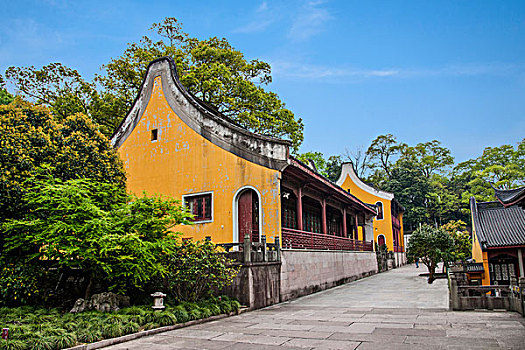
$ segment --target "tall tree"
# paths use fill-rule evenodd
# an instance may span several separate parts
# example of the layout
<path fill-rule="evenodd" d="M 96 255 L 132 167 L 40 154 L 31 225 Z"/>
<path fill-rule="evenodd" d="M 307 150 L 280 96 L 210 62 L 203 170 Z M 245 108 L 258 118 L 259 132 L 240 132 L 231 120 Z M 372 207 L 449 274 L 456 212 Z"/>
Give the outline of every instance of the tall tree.
<path fill-rule="evenodd" d="M 88 82 L 82 78 L 79 72 L 60 63 L 51 63 L 39 69 L 34 67 L 9 67 L 6 72 L 6 77 L 15 87 L 22 97 L 37 104 L 49 107 L 56 120 L 63 120 L 73 114 L 80 113 L 90 116 L 92 120 L 98 124 L 101 130 L 107 137 L 111 135 L 127 110 L 127 105 L 121 100 L 106 92 L 98 92 L 95 82 Z"/>
<path fill-rule="evenodd" d="M 287 109 L 277 95 L 264 89 L 272 80 L 270 64 L 256 59 L 248 61 L 241 52 L 232 47 L 228 40 L 215 37 L 204 40 L 193 38 L 183 31 L 180 22 L 169 16 L 162 23 L 156 23 L 150 28 L 156 32 L 158 40 L 145 36 L 137 43 L 131 43 L 122 55 L 103 66 L 106 72 L 106 76 L 99 76 L 98 80 L 105 88 L 130 106 L 141 85 L 147 66 L 152 60 L 164 56 L 172 57 L 176 63 L 181 82 L 189 91 L 205 102 L 215 107 L 223 114 L 242 126 L 257 133 L 290 139 L 296 152 L 303 139 L 303 124 L 301 119 L 296 119 L 293 113 Z"/>
<path fill-rule="evenodd" d="M 88 177 L 101 183 L 110 183 L 125 189 L 125 173 L 117 154 L 111 147 L 107 138 L 99 132 L 97 126 L 86 116 L 82 114 L 76 114 L 68 117 L 61 121 L 56 120 L 49 110 L 42 106 L 36 106 L 17 97 L 13 103 L 5 106 L 0 105 L 0 164 L 0 222 L 8 218 L 20 217 L 26 214 L 22 197 L 28 191 L 24 181 L 34 175 L 37 168 L 46 165 L 54 167 L 52 173 L 54 177 L 65 180 L 81 177 Z"/>
<path fill-rule="evenodd" d="M 383 171 L 387 178 L 390 178 L 392 165 L 393 165 L 394 158 L 400 151 L 403 146 L 397 142 L 396 138 L 391 134 L 384 135 L 380 135 L 374 139 L 369 147 L 366 152 L 374 167 L 379 168 Z"/>
<path fill-rule="evenodd" d="M 479 201 L 489 201 L 494 200 L 494 191 L 490 184 L 500 188 L 509 189 L 525 185 L 525 138 L 514 147 L 511 145 L 504 145 L 497 147 L 488 147 L 484 149 L 483 153 L 480 157 L 463 162 L 459 164 L 454 168 L 455 176 L 459 177 L 468 182 L 468 188 L 463 194 L 463 201 L 468 203 L 468 199 L 473 196 Z"/>
<path fill-rule="evenodd" d="M 450 150 L 441 146 L 441 142 L 437 140 L 434 140 L 429 142 L 420 143 L 413 147 L 411 147 L 406 145 L 400 146 L 401 158 L 408 159 L 416 162 L 425 177 L 429 178 L 434 174 L 439 173 L 443 173 L 443 171 L 454 163 L 454 159 L 451 155 Z"/>
<path fill-rule="evenodd" d="M 370 162 L 369 155 L 366 151 L 364 151 L 362 146 L 358 147 L 358 148 L 351 151 L 346 148 L 343 156 L 345 159 L 351 161 L 357 173 L 358 177 L 364 178 L 369 170 L 373 168 L 373 166 Z"/>

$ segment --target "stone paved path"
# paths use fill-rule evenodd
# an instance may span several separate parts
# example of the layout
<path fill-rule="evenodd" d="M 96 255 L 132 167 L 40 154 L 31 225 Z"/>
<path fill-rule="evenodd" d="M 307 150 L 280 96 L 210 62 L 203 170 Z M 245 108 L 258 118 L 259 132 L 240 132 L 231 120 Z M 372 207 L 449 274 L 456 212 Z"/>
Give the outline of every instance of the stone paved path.
<path fill-rule="evenodd" d="M 449 312 L 446 280 L 438 280 L 428 286 L 425 278 L 417 276 L 423 269 L 416 269 L 411 265 L 370 277 L 342 286 L 275 306 L 208 323 L 171 331 L 106 348 L 111 350 L 188 349 L 392 349 L 525 349 L 525 321 L 519 314 L 507 312 Z"/>

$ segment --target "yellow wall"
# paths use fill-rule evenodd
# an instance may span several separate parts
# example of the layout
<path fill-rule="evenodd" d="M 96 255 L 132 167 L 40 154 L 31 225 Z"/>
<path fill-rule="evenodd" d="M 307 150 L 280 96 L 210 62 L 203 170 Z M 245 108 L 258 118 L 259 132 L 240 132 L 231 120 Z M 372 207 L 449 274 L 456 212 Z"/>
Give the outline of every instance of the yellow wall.
<path fill-rule="evenodd" d="M 212 235 L 213 242 L 233 242 L 233 215 L 234 197 L 237 191 L 245 186 L 253 186 L 260 195 L 262 233 L 269 238 L 280 234 L 280 215 L 279 172 L 247 161 L 217 146 L 204 138 L 184 123 L 169 106 L 164 96 L 160 76 L 155 78 L 151 98 L 141 119 L 132 132 L 118 150 L 128 175 L 128 190 L 139 195 L 145 190 L 148 194 L 163 194 L 182 201 L 182 195 L 211 191 L 213 195 L 213 222 L 193 225 L 179 225 L 175 229 L 196 240 Z M 151 129 L 158 129 L 158 141 L 151 141 Z"/>
<path fill-rule="evenodd" d="M 479 263 L 483 263 L 484 271 L 482 275 L 482 285 L 490 285 L 490 279 L 488 261 L 488 253 L 483 251 L 482 251 L 480 243 L 478 240 L 474 226 L 472 234 L 473 238 L 472 247 L 472 257 L 475 262 Z"/>
<path fill-rule="evenodd" d="M 374 219 L 373 225 L 374 231 L 374 239 L 377 243 L 378 236 L 382 234 L 384 235 L 388 250 L 393 251 L 393 236 L 391 212 L 391 201 L 383 198 L 378 197 L 363 190 L 354 183 L 348 175 L 341 186 L 345 190 L 350 189 L 350 193 L 365 203 L 374 204 L 379 201 L 383 203 L 383 219 L 381 220 Z M 402 226 L 402 216 L 400 222 L 401 223 L 400 238 L 399 245 L 404 245 Z M 360 233 L 360 240 L 362 236 Z"/>

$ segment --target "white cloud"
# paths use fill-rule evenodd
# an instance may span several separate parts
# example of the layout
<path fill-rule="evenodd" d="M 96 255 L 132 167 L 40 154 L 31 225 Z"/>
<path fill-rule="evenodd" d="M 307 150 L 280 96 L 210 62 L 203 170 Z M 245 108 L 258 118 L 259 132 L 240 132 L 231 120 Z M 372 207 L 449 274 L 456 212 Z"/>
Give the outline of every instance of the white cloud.
<path fill-rule="evenodd" d="M 255 10 L 250 21 L 246 24 L 240 27 L 233 30 L 233 32 L 240 33 L 250 33 L 261 32 L 268 28 L 271 24 L 275 22 L 276 18 L 275 13 L 270 13 L 268 3 L 264 0 Z"/>
<path fill-rule="evenodd" d="M 381 77 L 389 77 L 399 75 L 399 70 L 393 69 L 362 69 L 330 67 L 318 65 L 300 64 L 280 61 L 276 61 L 272 63 L 272 69 L 275 75 L 285 77 L 312 80 L 353 80 L 366 78 Z"/>
<path fill-rule="evenodd" d="M 454 65 L 442 67 L 425 69 L 413 68 L 394 68 L 366 69 L 350 67 L 337 67 L 281 61 L 277 60 L 272 62 L 272 70 L 275 76 L 304 80 L 323 80 L 335 82 L 351 82 L 360 81 L 366 79 L 382 78 L 387 79 L 414 79 L 434 77 L 475 76 L 501 76 L 516 75 L 525 70 L 525 66 L 505 63 L 493 64 Z"/>
<path fill-rule="evenodd" d="M 311 37 L 323 31 L 325 23 L 331 19 L 332 17 L 327 9 L 321 6 L 326 2 L 324 1 L 308 1 L 300 8 L 293 21 L 292 25 L 288 33 L 288 38 L 294 41 L 306 41 Z"/>

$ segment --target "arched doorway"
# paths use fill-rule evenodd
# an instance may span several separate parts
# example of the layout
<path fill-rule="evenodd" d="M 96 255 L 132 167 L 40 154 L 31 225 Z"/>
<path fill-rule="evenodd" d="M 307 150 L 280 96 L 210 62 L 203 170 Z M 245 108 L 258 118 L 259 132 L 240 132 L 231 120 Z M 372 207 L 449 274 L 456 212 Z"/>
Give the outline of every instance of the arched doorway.
<path fill-rule="evenodd" d="M 260 216 L 259 214 L 260 210 L 258 193 L 252 188 L 244 188 L 237 194 L 235 206 L 236 214 L 236 235 L 239 242 L 242 242 L 246 234 L 249 234 L 252 242 L 260 242 Z"/>
<path fill-rule="evenodd" d="M 385 236 L 381 234 L 381 235 L 378 236 L 378 241 L 377 239 L 378 245 L 380 247 L 386 244 L 385 240 Z"/>

